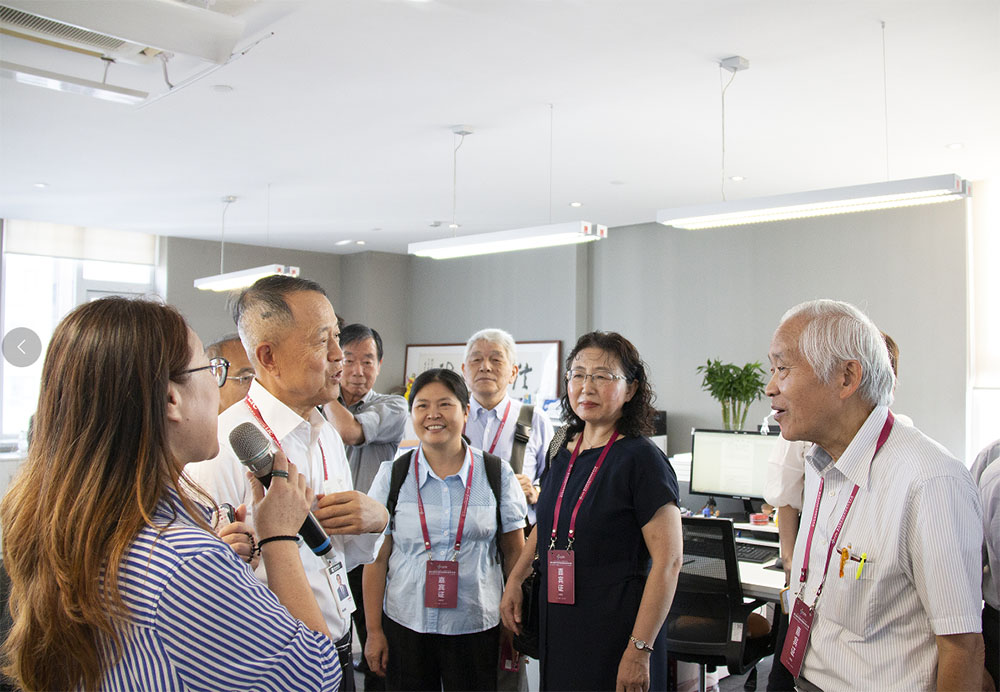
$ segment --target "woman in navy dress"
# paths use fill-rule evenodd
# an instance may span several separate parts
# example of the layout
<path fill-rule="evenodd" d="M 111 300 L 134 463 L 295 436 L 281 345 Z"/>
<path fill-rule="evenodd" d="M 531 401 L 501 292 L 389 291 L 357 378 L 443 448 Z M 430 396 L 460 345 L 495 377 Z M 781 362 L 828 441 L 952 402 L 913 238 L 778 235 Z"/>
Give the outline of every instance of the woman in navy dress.
<path fill-rule="evenodd" d="M 520 629 L 521 582 L 529 575 L 536 550 L 541 577 L 540 640 L 542 690 L 644 690 L 666 688 L 666 653 L 659 636 L 671 603 L 681 564 L 682 538 L 676 477 L 664 454 L 644 435 L 651 431 L 652 394 L 645 365 L 634 346 L 618 333 L 592 332 L 581 337 L 567 359 L 567 392 L 562 400 L 568 440 L 551 461 L 536 508 L 539 521 L 508 581 L 500 609 L 506 625 L 515 631 Z"/>

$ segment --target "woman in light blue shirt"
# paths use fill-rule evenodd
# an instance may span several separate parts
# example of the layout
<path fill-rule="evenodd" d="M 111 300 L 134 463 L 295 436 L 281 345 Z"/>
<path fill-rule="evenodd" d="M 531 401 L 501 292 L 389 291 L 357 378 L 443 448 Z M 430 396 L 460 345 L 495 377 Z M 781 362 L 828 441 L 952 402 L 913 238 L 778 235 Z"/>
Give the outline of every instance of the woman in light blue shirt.
<path fill-rule="evenodd" d="M 364 596 L 369 637 L 364 651 L 371 670 L 386 677 L 387 690 L 496 690 L 500 631 L 499 603 L 503 588 L 503 573 L 516 562 L 522 545 L 527 503 L 509 464 L 499 463 L 499 505 L 487 477 L 483 452 L 468 445 L 462 435 L 469 409 L 469 393 L 462 377 L 450 370 L 431 369 L 416 377 L 409 398 L 413 426 L 421 444 L 410 458 L 386 539 L 376 561 L 364 570 Z M 384 503 L 388 502 L 393 462 L 383 462 L 369 492 L 370 496 Z"/>

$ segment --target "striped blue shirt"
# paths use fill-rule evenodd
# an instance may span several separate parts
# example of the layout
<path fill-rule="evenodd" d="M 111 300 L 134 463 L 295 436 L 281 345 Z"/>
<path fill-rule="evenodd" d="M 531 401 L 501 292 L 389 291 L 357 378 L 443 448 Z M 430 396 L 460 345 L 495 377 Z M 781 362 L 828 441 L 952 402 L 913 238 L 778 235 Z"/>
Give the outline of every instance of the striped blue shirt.
<path fill-rule="evenodd" d="M 130 621 L 118 629 L 123 641 L 123 657 L 104 673 L 102 689 L 115 690 L 337 690 L 342 674 L 332 641 L 295 620 L 228 545 L 197 526 L 172 491 L 168 500 L 161 501 L 154 516 L 156 524 L 167 528 L 143 527 L 120 564 L 119 585 Z M 105 661 L 114 661 L 110 639 L 100 641 Z"/>

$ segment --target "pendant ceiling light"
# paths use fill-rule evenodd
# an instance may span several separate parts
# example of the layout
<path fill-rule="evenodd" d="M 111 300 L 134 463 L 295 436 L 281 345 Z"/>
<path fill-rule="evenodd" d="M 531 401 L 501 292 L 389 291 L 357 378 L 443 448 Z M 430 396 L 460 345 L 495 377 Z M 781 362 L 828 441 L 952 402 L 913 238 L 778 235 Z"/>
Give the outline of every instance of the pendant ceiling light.
<path fill-rule="evenodd" d="M 457 233 L 450 238 L 408 244 L 408 254 L 437 259 L 446 259 L 591 242 L 607 237 L 607 227 L 586 221 L 552 224 L 552 177 L 553 105 L 549 104 L 550 113 L 549 124 L 549 224 L 490 233 L 458 236 L 457 210 L 457 153 L 467 135 L 473 134 L 472 128 L 466 125 L 457 125 L 452 128 L 453 133 L 461 138 L 453 152 L 453 201 L 452 220 L 449 227 Z"/>
<path fill-rule="evenodd" d="M 220 292 L 249 287 L 259 279 L 270 275 L 299 276 L 299 267 L 276 264 L 270 264 L 243 270 L 224 272 L 225 228 L 225 217 L 230 205 L 237 200 L 237 196 L 226 196 L 221 199 L 225 206 L 223 211 L 220 241 L 220 274 L 194 279 L 194 287 L 200 290 L 208 290 Z M 268 228 L 269 226 L 269 207 L 270 201 L 268 193 Z"/>

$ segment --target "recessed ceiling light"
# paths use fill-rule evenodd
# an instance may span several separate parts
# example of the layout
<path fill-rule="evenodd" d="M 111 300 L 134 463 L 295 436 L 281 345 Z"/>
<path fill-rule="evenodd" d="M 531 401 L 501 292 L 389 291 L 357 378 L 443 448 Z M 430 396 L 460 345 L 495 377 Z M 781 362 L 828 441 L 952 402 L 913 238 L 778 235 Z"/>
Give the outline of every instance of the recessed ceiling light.
<path fill-rule="evenodd" d="M 351 240 L 353 239 L 346 239 L 335 242 L 336 247 L 337 246 L 343 246 L 349 244 L 354 241 Z"/>
<path fill-rule="evenodd" d="M 358 240 L 357 242 L 356 240 L 356 245 L 361 246 L 365 245 L 366 243 L 366 241 L 362 240 Z"/>
<path fill-rule="evenodd" d="M 610 183 L 612 185 L 624 185 L 625 183 L 624 181 L 620 180 L 611 180 Z"/>
<path fill-rule="evenodd" d="M 49 187 L 48 183 L 42 182 L 37 182 L 32 185 L 36 188 L 43 189 Z"/>
<path fill-rule="evenodd" d="M 456 229 L 460 228 L 460 225 L 456 223 L 452 223 L 448 225 L 449 229 Z"/>
<path fill-rule="evenodd" d="M 234 87 L 230 85 L 224 84 L 217 84 L 209 86 L 213 92 L 221 94 L 225 94 L 234 91 Z"/>
<path fill-rule="evenodd" d="M 382 230 L 382 228 L 378 227 L 374 227 L 376 228 L 372 228 L 373 233 L 374 232 L 377 232 Z"/>
<path fill-rule="evenodd" d="M 735 176 L 730 176 L 730 180 L 734 182 L 740 182 L 745 180 L 745 176 L 733 175 Z"/>
<path fill-rule="evenodd" d="M 574 201 L 575 202 L 570 202 L 569 205 L 570 206 L 574 208 L 578 208 L 583 206 L 582 202 Z"/>
<path fill-rule="evenodd" d="M 956 142 L 952 143 L 946 144 L 946 148 L 950 150 L 959 150 L 964 148 L 964 143 L 960 142 Z"/>

